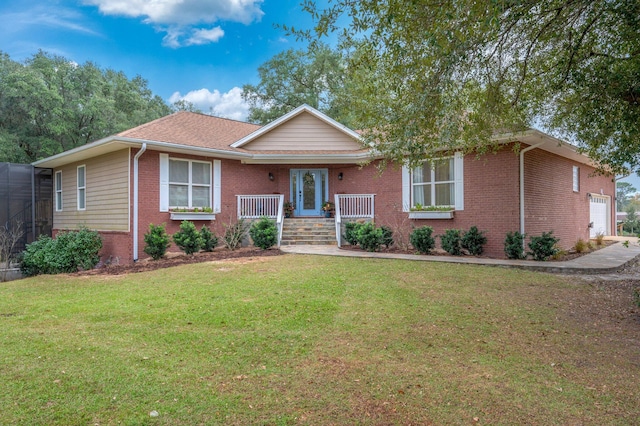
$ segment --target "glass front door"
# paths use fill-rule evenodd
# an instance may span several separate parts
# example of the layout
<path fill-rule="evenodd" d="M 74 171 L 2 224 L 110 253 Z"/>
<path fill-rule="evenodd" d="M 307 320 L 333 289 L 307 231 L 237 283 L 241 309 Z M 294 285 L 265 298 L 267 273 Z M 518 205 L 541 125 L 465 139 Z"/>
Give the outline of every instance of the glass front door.
<path fill-rule="evenodd" d="M 323 201 L 328 199 L 328 169 L 293 169 L 291 172 L 291 192 L 295 205 L 295 209 L 294 214 L 298 216 L 321 216 L 323 212 L 321 209 Z"/>

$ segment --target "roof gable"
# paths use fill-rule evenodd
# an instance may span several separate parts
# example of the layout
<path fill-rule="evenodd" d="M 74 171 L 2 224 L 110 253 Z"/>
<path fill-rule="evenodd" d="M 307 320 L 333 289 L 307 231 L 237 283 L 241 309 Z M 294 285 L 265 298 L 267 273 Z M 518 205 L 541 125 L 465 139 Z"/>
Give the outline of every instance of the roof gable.
<path fill-rule="evenodd" d="M 230 146 L 234 148 L 242 148 L 249 151 L 358 151 L 364 148 L 357 133 L 320 112 L 307 105 L 302 105 L 289 113 L 270 123 L 239 140 Z"/>

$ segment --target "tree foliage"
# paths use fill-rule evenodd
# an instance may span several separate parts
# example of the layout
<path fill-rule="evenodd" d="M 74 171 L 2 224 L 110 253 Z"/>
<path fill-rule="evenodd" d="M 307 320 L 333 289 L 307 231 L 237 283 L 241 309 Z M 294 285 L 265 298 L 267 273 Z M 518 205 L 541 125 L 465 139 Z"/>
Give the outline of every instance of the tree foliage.
<path fill-rule="evenodd" d="M 616 182 L 616 193 L 617 211 L 624 211 L 628 204 L 629 204 L 630 198 L 633 194 L 637 193 L 637 189 L 631 183 L 627 182 Z"/>
<path fill-rule="evenodd" d="M 169 114 L 171 110 L 160 97 L 154 96 L 147 86 L 146 80 L 139 76 L 130 79 L 123 73 L 108 69 L 104 70 L 90 62 L 80 65 L 62 57 L 40 51 L 22 64 L 14 61 L 6 54 L 0 53 L 0 161 L 31 162 L 87 143 Z"/>
<path fill-rule="evenodd" d="M 243 85 L 243 99 L 250 105 L 248 121 L 265 125 L 303 104 L 311 106 L 327 114 L 336 120 L 344 124 L 348 124 L 350 120 L 349 109 L 345 107 L 341 93 L 344 89 L 345 81 L 345 70 L 343 58 L 340 53 L 320 43 L 307 51 L 289 49 L 276 55 L 258 68 L 260 82 L 256 85 Z"/>
<path fill-rule="evenodd" d="M 381 2 L 377 0 L 336 0 L 323 9 L 318 8 L 314 0 L 306 0 L 304 4 L 316 22 L 314 30 L 287 29 L 316 43 L 329 33 L 337 33 L 347 57 L 347 77 L 351 85 L 348 95 L 357 128 L 368 129 L 366 140 L 379 142 L 379 148 L 389 159 L 418 161 L 443 148 L 489 149 L 496 131 L 519 131 L 535 123 L 575 142 L 593 158 L 619 171 L 627 165 L 637 168 L 640 164 L 640 4 L 635 0 L 553 0 L 497 1 L 493 0 L 440 2 L 405 0 Z"/>

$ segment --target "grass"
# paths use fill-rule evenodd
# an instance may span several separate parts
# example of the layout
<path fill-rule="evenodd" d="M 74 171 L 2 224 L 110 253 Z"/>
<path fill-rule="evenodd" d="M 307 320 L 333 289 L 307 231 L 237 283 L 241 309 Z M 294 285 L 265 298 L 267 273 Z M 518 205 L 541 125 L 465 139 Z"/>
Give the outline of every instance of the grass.
<path fill-rule="evenodd" d="M 592 289 L 555 276 L 494 268 L 369 259 L 349 259 L 286 255 L 256 261 L 197 264 L 126 276 L 45 276 L 0 285 L 0 424 L 82 425 L 311 424 L 630 424 L 638 420 L 638 342 L 612 336 L 594 324 L 576 321 L 567 316 L 573 301 L 592 297 Z"/>

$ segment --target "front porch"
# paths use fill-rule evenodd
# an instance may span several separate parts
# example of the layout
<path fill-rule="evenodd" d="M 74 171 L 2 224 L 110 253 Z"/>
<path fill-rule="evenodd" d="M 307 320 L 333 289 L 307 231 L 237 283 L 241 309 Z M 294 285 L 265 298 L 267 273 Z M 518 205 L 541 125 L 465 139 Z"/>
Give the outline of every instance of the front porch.
<path fill-rule="evenodd" d="M 265 217 L 275 220 L 278 231 L 278 247 L 283 243 L 283 233 L 286 238 L 286 244 L 337 244 L 340 248 L 342 235 L 342 226 L 345 221 L 352 221 L 361 219 L 374 221 L 375 217 L 375 194 L 334 194 L 333 200 L 335 207 L 333 217 L 318 221 L 325 216 L 319 205 L 306 209 L 307 212 L 318 213 L 290 218 L 285 218 L 284 195 L 279 194 L 271 195 L 237 195 L 237 215 L 239 219 L 253 220 Z M 296 226 L 288 227 L 287 232 L 283 232 L 286 219 L 293 225 L 295 219 Z M 327 232 L 326 227 L 333 225 L 333 232 Z"/>

